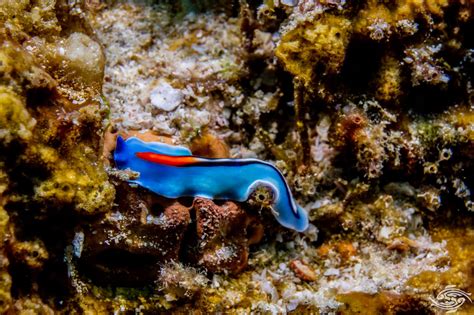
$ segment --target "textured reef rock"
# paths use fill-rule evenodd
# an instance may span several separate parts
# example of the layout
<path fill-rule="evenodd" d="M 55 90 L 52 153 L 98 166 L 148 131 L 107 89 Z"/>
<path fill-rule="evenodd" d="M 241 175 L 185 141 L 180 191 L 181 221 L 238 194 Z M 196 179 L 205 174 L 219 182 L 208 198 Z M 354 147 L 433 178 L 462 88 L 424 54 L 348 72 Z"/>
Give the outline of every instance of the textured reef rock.
<path fill-rule="evenodd" d="M 34 295 L 38 288 L 33 281 L 42 281 L 40 272 L 63 264 L 64 258 L 60 248 L 71 232 L 68 224 L 75 215 L 90 215 L 110 210 L 115 191 L 99 159 L 98 150 L 100 146 L 103 120 L 108 110 L 101 97 L 104 57 L 99 44 L 92 39 L 90 29 L 80 5 L 68 6 L 66 2 L 39 1 L 30 5 L 29 1 L 8 1 L 0 3 L 0 145 L 2 153 L 0 157 L 2 233 L 2 312 L 19 302 L 24 309 L 39 298 L 23 303 L 11 299 L 12 295 L 18 298 L 24 293 Z"/>
<path fill-rule="evenodd" d="M 111 284 L 120 283 L 128 285 L 146 284 L 157 277 L 157 262 L 177 260 L 183 238 L 190 221 L 190 212 L 188 208 L 178 203 L 158 199 L 148 193 L 129 189 L 125 183 L 117 187 L 117 197 L 116 204 L 109 214 L 77 232 L 74 245 L 74 255 L 78 258 L 79 270 L 98 282 L 105 284 Z"/>
<path fill-rule="evenodd" d="M 179 202 L 160 198 L 152 193 L 137 189 L 130 189 L 127 184 L 123 183 L 117 186 L 117 198 L 114 206 L 109 214 L 77 230 L 73 243 L 73 256 L 71 262 L 77 270 L 77 276 L 84 275 L 103 285 L 129 285 L 133 286 L 149 284 L 159 278 L 160 266 L 164 268 L 168 262 L 183 260 L 190 262 L 210 272 L 238 273 L 246 266 L 249 253 L 249 246 L 259 242 L 263 235 L 263 227 L 256 219 L 251 217 L 235 203 L 227 202 L 219 206 L 210 200 L 199 198 L 195 199 L 190 207 Z M 191 216 L 195 218 L 195 223 L 191 221 Z"/>
<path fill-rule="evenodd" d="M 429 300 L 449 284 L 474 295 L 473 175 L 474 171 L 473 48 L 472 0 L 340 1 L 288 0 L 234 1 L 183 0 L 179 1 L 22 0 L 0 2 L 0 313 L 51 313 L 184 312 L 192 308 L 202 312 L 247 313 L 438 313 Z M 245 203 L 197 198 L 165 199 L 125 182 L 139 173 L 115 170 L 111 156 L 117 134 L 190 147 L 194 154 L 217 158 L 260 158 L 275 164 L 282 172 L 299 203 L 307 210 L 312 224 L 303 234 L 280 228 L 257 194 Z M 474 304 L 465 303 L 458 313 L 472 314 Z"/>
<path fill-rule="evenodd" d="M 194 202 L 194 208 L 196 212 L 196 232 L 198 241 L 192 255 L 197 262 L 197 265 L 204 267 L 207 271 L 214 272 L 222 272 L 237 273 L 241 271 L 246 267 L 249 253 L 249 245 L 260 242 L 263 235 L 263 226 L 257 219 L 249 216 L 236 204 L 230 201 L 226 202 L 220 206 L 215 205 L 212 201 L 201 198 L 197 198 Z"/>

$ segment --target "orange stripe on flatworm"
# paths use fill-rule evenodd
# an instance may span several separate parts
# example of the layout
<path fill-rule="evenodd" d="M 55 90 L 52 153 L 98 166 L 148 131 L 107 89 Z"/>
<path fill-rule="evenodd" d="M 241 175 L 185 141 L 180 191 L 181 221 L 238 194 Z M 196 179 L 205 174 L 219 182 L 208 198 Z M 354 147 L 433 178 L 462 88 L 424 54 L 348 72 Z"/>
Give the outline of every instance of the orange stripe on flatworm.
<path fill-rule="evenodd" d="M 165 155 L 149 152 L 140 152 L 135 155 L 141 159 L 155 163 L 164 165 L 175 166 L 182 166 L 196 163 L 199 160 L 195 157 L 191 156 L 173 156 Z"/>

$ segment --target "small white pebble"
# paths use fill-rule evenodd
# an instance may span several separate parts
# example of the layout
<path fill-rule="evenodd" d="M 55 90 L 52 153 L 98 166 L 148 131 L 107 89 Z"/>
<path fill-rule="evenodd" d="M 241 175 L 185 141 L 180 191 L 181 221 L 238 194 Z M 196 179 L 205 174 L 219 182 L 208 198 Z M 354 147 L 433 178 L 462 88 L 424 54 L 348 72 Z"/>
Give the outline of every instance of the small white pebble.
<path fill-rule="evenodd" d="M 329 268 L 324 272 L 324 276 L 339 276 L 340 272 L 338 269 L 334 268 Z"/>
<path fill-rule="evenodd" d="M 153 106 L 162 110 L 167 111 L 171 111 L 177 108 L 182 102 L 184 95 L 181 90 L 173 88 L 170 84 L 162 80 L 154 87 L 150 94 L 150 101 Z"/>

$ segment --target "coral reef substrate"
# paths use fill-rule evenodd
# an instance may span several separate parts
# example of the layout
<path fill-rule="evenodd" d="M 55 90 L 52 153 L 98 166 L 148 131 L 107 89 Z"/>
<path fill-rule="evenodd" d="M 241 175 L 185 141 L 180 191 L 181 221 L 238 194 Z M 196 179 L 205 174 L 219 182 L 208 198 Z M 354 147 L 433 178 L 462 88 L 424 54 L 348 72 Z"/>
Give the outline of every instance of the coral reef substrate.
<path fill-rule="evenodd" d="M 474 171 L 473 44 L 473 3 L 467 0 L 337 1 L 294 0 L 232 1 L 183 0 L 179 1 L 24 0 L 0 2 L 0 313 L 143 313 L 196 311 L 235 313 L 313 313 L 366 314 L 438 313 L 429 300 L 449 284 L 474 294 L 473 175 Z M 117 135 L 188 146 L 194 154 L 210 157 L 259 158 L 271 162 L 282 171 L 299 203 L 305 207 L 312 224 L 303 234 L 279 227 L 264 201 L 266 192 L 260 190 L 245 203 L 211 201 L 205 198 L 168 200 L 126 182 L 140 174 L 115 169 L 111 156 Z M 474 304 L 465 303 L 458 311 L 459 315 L 473 313 Z"/>

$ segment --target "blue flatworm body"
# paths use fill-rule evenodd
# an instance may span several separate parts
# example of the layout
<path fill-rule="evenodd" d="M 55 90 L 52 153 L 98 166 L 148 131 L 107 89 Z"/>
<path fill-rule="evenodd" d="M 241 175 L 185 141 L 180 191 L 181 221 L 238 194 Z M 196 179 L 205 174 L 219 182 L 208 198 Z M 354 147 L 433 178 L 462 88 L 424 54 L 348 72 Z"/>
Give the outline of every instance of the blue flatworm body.
<path fill-rule="evenodd" d="M 203 197 L 213 199 L 219 199 L 232 200 L 240 202 L 246 201 L 255 189 L 261 186 L 272 189 L 273 195 L 271 206 L 278 222 L 285 227 L 304 232 L 308 225 L 307 213 L 295 203 L 290 190 L 283 176 L 277 168 L 270 164 L 256 159 L 213 159 L 194 156 L 187 148 L 155 142 L 144 142 L 137 138 L 132 137 L 125 140 L 119 136 L 114 154 L 116 166 L 120 169 L 130 169 L 140 173 L 138 178 L 130 181 L 150 190 L 157 194 L 168 198 L 189 197 Z"/>

